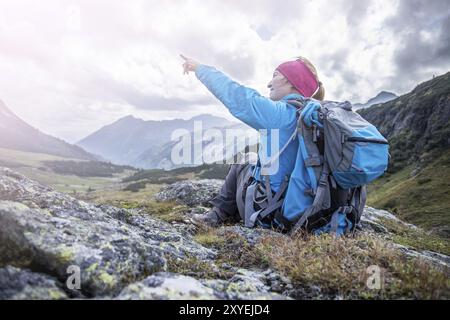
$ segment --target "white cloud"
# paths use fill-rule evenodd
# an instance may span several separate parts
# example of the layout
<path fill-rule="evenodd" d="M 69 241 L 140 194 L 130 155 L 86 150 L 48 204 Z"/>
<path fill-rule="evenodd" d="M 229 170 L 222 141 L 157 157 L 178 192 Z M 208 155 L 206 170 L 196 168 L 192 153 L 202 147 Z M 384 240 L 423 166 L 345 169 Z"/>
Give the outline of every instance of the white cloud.
<path fill-rule="evenodd" d="M 114 1 L 62 1 L 50 0 L 37 5 L 31 0 L 3 0 L 0 4 L 0 97 L 22 118 L 43 131 L 71 141 L 76 141 L 102 126 L 130 113 L 145 119 L 187 118 L 202 112 L 230 117 L 226 109 L 216 102 L 194 76 L 183 77 L 178 53 L 183 53 L 222 70 L 237 80 L 266 94 L 266 86 L 275 67 L 285 60 L 302 54 L 314 62 L 327 92 L 327 99 L 340 100 L 365 101 L 382 90 L 390 90 L 400 94 L 411 89 L 413 85 L 430 77 L 430 72 L 447 72 L 450 64 L 424 65 L 423 71 L 405 75 L 402 82 L 397 81 L 402 50 L 405 45 L 397 35 L 399 22 L 394 26 L 386 22 L 389 17 L 403 16 L 398 8 L 404 8 L 403 0 L 372 0 L 361 5 L 357 0 L 326 1 L 296 0 L 279 2 L 274 0 L 228 1 Z M 431 47 L 441 39 L 419 23 L 418 36 Z M 449 18 L 442 6 L 436 6 L 440 16 L 434 19 L 433 28 Z M 412 22 L 404 17 L 405 25 Z"/>

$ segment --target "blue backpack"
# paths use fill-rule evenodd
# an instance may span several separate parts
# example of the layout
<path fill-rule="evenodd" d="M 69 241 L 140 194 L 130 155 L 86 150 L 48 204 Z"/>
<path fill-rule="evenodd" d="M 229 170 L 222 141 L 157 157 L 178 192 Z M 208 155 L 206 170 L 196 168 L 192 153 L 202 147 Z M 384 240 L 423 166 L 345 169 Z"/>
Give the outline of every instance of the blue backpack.
<path fill-rule="evenodd" d="M 296 232 L 301 229 L 318 234 L 325 232 L 332 232 L 340 235 L 353 231 L 360 220 L 366 201 L 366 185 L 382 175 L 386 171 L 388 163 L 388 142 L 373 125 L 354 112 L 349 102 L 341 103 L 307 99 L 303 100 L 291 100 L 287 102 L 298 109 L 298 120 L 297 129 L 289 140 L 271 160 L 261 168 L 261 172 L 278 158 L 292 140 L 298 139 L 299 145 L 295 167 L 292 173 L 281 186 L 279 190 L 274 196 L 270 190 L 268 175 L 264 176 L 265 185 L 254 183 L 249 186 L 246 193 L 245 216 L 245 224 L 249 227 L 259 224 Z M 257 202 L 258 210 L 249 205 L 250 198 Z"/>

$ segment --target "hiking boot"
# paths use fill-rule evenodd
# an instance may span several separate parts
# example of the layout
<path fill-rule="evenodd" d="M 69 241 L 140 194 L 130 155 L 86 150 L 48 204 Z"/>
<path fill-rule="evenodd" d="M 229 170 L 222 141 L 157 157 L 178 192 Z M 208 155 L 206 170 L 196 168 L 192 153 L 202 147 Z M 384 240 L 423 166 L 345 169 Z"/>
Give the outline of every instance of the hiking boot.
<path fill-rule="evenodd" d="M 220 213 L 217 212 L 221 209 L 215 208 L 213 208 L 204 214 L 194 214 L 192 218 L 194 223 L 198 223 L 206 225 L 212 227 L 217 227 L 225 222 L 225 220 L 220 217 Z"/>

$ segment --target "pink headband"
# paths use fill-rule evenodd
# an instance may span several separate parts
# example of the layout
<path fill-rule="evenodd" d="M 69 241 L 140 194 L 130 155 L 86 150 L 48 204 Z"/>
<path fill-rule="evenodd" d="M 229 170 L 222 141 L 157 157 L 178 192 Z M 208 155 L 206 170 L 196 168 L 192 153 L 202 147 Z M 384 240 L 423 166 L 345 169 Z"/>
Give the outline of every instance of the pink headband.
<path fill-rule="evenodd" d="M 281 64 L 276 70 L 283 74 L 294 87 L 305 97 L 311 97 L 318 91 L 320 87 L 314 75 L 306 65 L 299 59 L 295 61 L 289 61 Z"/>

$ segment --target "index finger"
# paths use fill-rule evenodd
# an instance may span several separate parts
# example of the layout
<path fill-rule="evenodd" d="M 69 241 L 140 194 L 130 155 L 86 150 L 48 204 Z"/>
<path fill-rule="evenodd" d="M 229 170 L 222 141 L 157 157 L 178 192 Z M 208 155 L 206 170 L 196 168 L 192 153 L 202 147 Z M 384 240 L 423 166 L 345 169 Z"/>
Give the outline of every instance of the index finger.
<path fill-rule="evenodd" d="M 186 61 L 189 59 L 182 54 L 180 54 L 180 57 Z"/>

